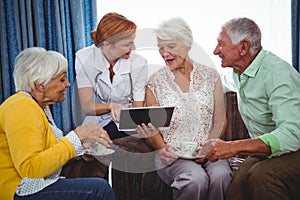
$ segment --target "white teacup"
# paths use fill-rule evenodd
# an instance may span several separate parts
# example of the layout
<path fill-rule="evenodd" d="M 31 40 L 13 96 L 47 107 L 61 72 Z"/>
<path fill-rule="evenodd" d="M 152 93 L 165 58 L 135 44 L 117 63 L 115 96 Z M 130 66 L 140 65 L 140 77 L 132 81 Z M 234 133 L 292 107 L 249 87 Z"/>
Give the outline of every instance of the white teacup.
<path fill-rule="evenodd" d="M 172 146 L 175 152 L 175 154 L 181 157 L 194 157 L 196 153 L 196 152 L 200 147 L 200 145 L 196 142 L 188 142 L 182 141 L 180 142 L 173 142 L 168 144 L 171 146 Z"/>
<path fill-rule="evenodd" d="M 90 143 L 85 143 L 84 146 L 88 149 L 88 153 L 91 154 L 99 155 L 106 154 L 104 153 L 108 150 L 107 149 L 103 144 L 96 142 L 92 142 Z"/>

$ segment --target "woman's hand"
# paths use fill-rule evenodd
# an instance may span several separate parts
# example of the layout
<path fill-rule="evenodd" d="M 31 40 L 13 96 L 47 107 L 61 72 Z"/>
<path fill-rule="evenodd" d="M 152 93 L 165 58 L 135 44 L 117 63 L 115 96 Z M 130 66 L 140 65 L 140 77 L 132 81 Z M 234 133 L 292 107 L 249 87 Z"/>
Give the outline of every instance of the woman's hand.
<path fill-rule="evenodd" d="M 109 147 L 112 142 L 107 132 L 100 126 L 97 123 L 93 122 L 85 125 L 79 126 L 78 126 L 74 131 L 78 136 L 82 143 L 84 143 L 97 142 L 102 144 L 107 147 Z"/>
<path fill-rule="evenodd" d="M 110 110 L 113 121 L 118 122 L 120 121 L 120 114 L 122 107 L 122 105 L 117 103 L 109 103 L 109 110 Z"/>
<path fill-rule="evenodd" d="M 201 155 L 206 155 L 206 157 L 205 158 L 212 162 L 218 161 L 220 159 L 224 159 L 232 157 L 234 157 L 236 154 L 232 145 L 231 146 L 231 141 L 224 141 L 220 139 L 210 139 L 201 144 L 203 148 L 201 149 L 202 151 Z"/>
<path fill-rule="evenodd" d="M 136 130 L 140 137 L 145 138 L 151 137 L 159 133 L 159 130 L 150 123 L 147 124 L 149 125 L 145 125 L 143 122 L 142 124 L 137 126 Z"/>
<path fill-rule="evenodd" d="M 169 165 L 173 163 L 177 158 L 178 160 L 178 157 L 174 152 L 173 148 L 169 145 L 165 145 L 164 147 L 159 150 L 159 157 L 162 162 L 167 165 Z"/>

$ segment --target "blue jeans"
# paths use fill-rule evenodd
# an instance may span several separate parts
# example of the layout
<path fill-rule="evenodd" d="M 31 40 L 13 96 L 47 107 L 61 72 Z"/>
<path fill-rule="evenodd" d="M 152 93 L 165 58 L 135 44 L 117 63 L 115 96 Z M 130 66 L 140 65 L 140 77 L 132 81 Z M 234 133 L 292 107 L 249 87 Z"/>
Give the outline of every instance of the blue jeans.
<path fill-rule="evenodd" d="M 75 178 L 71 179 L 60 179 L 56 182 L 48 186 L 42 190 L 34 194 L 26 196 L 21 196 L 15 195 L 14 200 L 78 200 L 115 200 L 115 197 L 111 187 L 107 181 L 101 178 Z"/>
<path fill-rule="evenodd" d="M 136 131 L 129 131 L 123 132 L 125 131 L 119 131 L 117 126 L 116 125 L 112 120 L 110 123 L 103 127 L 107 132 L 112 140 L 128 136 L 129 135 L 136 134 Z"/>

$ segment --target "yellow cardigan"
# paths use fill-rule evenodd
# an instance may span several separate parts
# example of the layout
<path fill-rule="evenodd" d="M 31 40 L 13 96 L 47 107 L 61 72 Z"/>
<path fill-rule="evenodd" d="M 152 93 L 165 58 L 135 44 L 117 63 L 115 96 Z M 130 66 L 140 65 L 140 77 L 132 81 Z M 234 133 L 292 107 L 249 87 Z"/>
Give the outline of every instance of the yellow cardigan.
<path fill-rule="evenodd" d="M 36 178 L 41 178 L 49 176 L 64 165 L 65 163 L 76 155 L 75 149 L 72 144 L 67 138 L 63 137 L 58 142 L 49 124 L 44 112 L 33 99 L 21 92 L 20 92 L 13 95 L 0 105 L 0 200 L 12 200 L 16 190 L 23 177 Z"/>

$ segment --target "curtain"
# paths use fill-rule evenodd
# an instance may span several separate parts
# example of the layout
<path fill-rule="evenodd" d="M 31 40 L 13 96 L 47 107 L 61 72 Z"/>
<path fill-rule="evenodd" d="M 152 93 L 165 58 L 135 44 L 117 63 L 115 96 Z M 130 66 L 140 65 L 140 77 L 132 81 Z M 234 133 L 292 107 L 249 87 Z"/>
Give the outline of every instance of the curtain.
<path fill-rule="evenodd" d="M 1 28 L 0 34 L 1 52 L 0 50 L 1 61 L 0 76 L 1 74 L 0 89 L 0 103 L 2 103 L 6 98 L 15 93 L 15 89 L 13 79 L 14 60 L 20 51 L 26 48 L 36 46 L 42 47 L 48 50 L 54 50 L 63 54 L 68 60 L 69 67 L 67 76 L 72 86 L 66 92 L 66 98 L 64 102 L 55 104 L 51 106 L 52 113 L 57 126 L 62 129 L 65 133 L 75 128 L 77 117 L 79 113 L 77 101 L 75 81 L 74 58 L 76 51 L 84 47 L 93 44 L 89 34 L 92 30 L 96 28 L 97 22 L 96 0 L 5 0 L 7 1 L 0 0 L 1 18 L 0 24 Z"/>
<path fill-rule="evenodd" d="M 299 62 L 300 52 L 300 41 L 299 43 L 300 37 L 300 30 L 299 32 L 300 26 L 300 5 L 298 0 L 291 0 L 291 16 L 292 20 L 291 24 L 292 28 L 292 63 L 295 68 L 300 72 Z"/>

